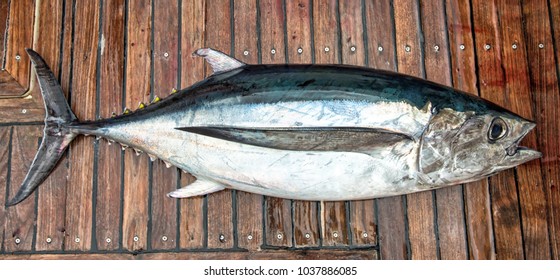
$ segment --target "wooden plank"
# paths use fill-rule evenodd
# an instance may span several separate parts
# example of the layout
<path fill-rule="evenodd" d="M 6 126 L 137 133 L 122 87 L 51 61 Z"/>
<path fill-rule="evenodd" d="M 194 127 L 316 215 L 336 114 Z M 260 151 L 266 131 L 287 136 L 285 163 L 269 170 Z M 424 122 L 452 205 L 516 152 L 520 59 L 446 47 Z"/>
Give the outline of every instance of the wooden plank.
<path fill-rule="evenodd" d="M 138 259 L 155 260 L 258 260 L 268 260 L 272 259 L 291 260 L 373 260 L 378 258 L 377 254 L 375 250 L 354 250 L 350 251 L 344 250 L 269 250 L 265 251 L 229 252 L 184 252 L 158 253 L 122 254 L 29 254 L 1 255 L 0 259 L 7 260 L 79 260 L 87 259 L 88 260 L 108 260 L 119 259 L 134 260 Z"/>
<path fill-rule="evenodd" d="M 5 42 L 6 29 L 8 28 L 8 19 L 9 5 L 9 1 L 1 1 L 0 4 L 0 42 L 2 43 L 0 46 L 0 65 L 4 66 L 4 59 L 5 51 L 6 51 L 4 42 Z"/>
<path fill-rule="evenodd" d="M 8 34 L 6 49 L 5 68 L 18 83 L 27 89 L 29 83 L 30 65 L 30 61 L 24 49 L 32 46 L 33 38 L 34 13 L 35 5 L 33 0 L 25 0 L 21 1 L 10 1 L 9 17 L 8 24 L 10 31 Z"/>
<path fill-rule="evenodd" d="M 8 183 L 8 179 L 10 151 L 11 127 L 3 126 L 5 127 L 0 127 L 0 203 L 5 204 L 6 200 L 6 190 Z M 0 252 L 4 251 L 4 243 L 6 235 L 5 229 L 6 207 L 0 207 Z"/>
<path fill-rule="evenodd" d="M 26 90 L 6 71 L 4 70 L 0 70 L 0 97 L 3 96 L 8 96 L 19 95 L 23 94 Z"/>
<path fill-rule="evenodd" d="M 150 73 L 151 59 L 150 55 L 151 35 L 151 16 L 152 4 L 150 0 L 143 1 L 128 1 L 128 24 L 126 48 L 126 87 L 125 106 L 129 108 L 136 108 L 140 102 L 148 103 L 150 94 Z M 134 151 L 126 150 L 124 156 L 124 179 L 122 245 L 125 250 L 134 251 L 139 251 L 147 249 L 148 204 L 149 188 L 148 180 L 149 166 L 149 159 L 147 155 L 143 154 L 137 157 Z"/>
<path fill-rule="evenodd" d="M 383 259 L 403 259 L 407 258 L 407 242 L 405 232 L 405 216 L 403 210 L 402 197 L 396 197 L 392 198 L 387 198 L 377 199 L 374 206 L 378 214 L 377 222 L 378 230 L 375 224 L 365 224 L 363 228 L 367 235 L 365 240 L 362 232 L 359 240 L 357 235 L 358 231 L 353 231 L 357 234 L 353 239 L 354 242 L 360 242 L 360 244 L 373 244 L 378 243 L 380 248 L 380 254 Z M 391 3 L 383 1 L 365 1 L 365 9 L 364 13 L 367 36 L 368 56 L 367 65 L 373 68 L 397 71 L 396 63 L 394 34 L 395 30 L 392 7 Z M 368 216 L 364 217 L 364 221 L 375 221 L 375 217 L 376 213 L 365 210 L 369 208 L 364 206 L 364 211 Z M 375 234 L 371 234 L 373 230 Z"/>
<path fill-rule="evenodd" d="M 103 1 L 101 47 L 99 86 L 99 117 L 104 118 L 111 118 L 112 112 L 121 112 L 123 102 L 122 98 L 124 79 L 124 54 L 125 0 L 120 0 Z M 121 148 L 117 145 L 109 145 L 108 141 L 103 140 L 98 142 L 98 170 L 97 177 L 96 216 L 95 227 L 97 248 L 101 250 L 114 250 L 119 249 L 120 232 L 122 209 L 121 201 L 122 183 L 121 177 L 123 170 Z"/>
<path fill-rule="evenodd" d="M 336 64 L 340 63 L 338 29 L 338 0 L 321 1 L 313 0 L 313 9 L 314 45 L 315 63 L 320 64 Z M 324 246 L 329 246 L 346 245 L 349 243 L 347 226 L 345 202 L 323 202 L 321 205 L 321 237 Z"/>
<path fill-rule="evenodd" d="M 181 49 L 182 47 L 181 56 L 182 69 L 181 78 L 181 87 L 185 88 L 204 78 L 204 60 L 197 57 L 193 57 L 192 53 L 197 49 L 204 46 L 205 28 L 205 1 L 201 0 L 186 0 L 181 2 L 182 11 L 181 22 Z M 204 214 L 204 197 L 195 197 L 180 200 L 180 233 L 179 231 L 180 248 L 201 248 L 205 246 L 206 235 L 204 226 L 206 218 Z M 189 174 L 181 173 L 181 187 L 190 184 L 196 179 Z"/>
<path fill-rule="evenodd" d="M 527 58 L 527 53 L 523 30 L 524 23 L 522 9 L 520 4 L 512 6 L 507 1 L 497 1 L 499 16 L 503 21 L 499 22 L 503 40 L 502 49 L 502 63 L 506 76 L 506 91 L 510 109 L 528 119 L 534 119 L 533 106 L 526 106 L 533 102 Z M 523 252 L 525 259 L 550 259 L 550 245 L 548 232 L 547 217 L 543 215 L 546 211 L 546 199 L 543 187 L 541 168 L 539 161 L 532 161 L 516 168 L 517 183 L 521 214 Z M 530 147 L 537 147 L 536 133 L 531 133 L 523 139 L 523 145 Z"/>
<path fill-rule="evenodd" d="M 259 57 L 257 43 L 257 0 L 251 0 L 249 1 L 234 1 L 234 43 L 235 57 L 246 63 L 255 64 L 259 63 Z M 237 193 L 237 218 L 238 222 L 237 227 L 238 247 L 253 250 L 259 249 L 263 242 L 263 196 L 239 191 Z"/>
<path fill-rule="evenodd" d="M 86 137 L 77 137 L 70 146 L 70 166 L 67 193 L 66 214 L 66 235 L 65 250 L 90 250 L 92 242 L 92 212 L 93 169 L 94 147 L 92 138 Z M 96 111 L 96 89 L 97 61 L 99 26 L 99 12 L 98 1 L 89 6 L 82 3 L 76 3 L 75 10 L 75 24 L 80 27 L 80 31 L 74 38 L 73 56 L 77 61 L 73 64 L 72 83 L 72 92 L 71 107 L 79 120 L 90 120 L 95 119 Z"/>
<path fill-rule="evenodd" d="M 422 60 L 423 54 L 423 47 L 421 44 L 421 34 L 418 2 L 414 0 L 399 0 L 394 2 L 396 33 L 396 41 L 399 72 L 419 77 L 425 77 L 423 62 Z M 410 249 L 412 259 L 438 259 L 434 220 L 434 210 L 433 192 L 421 192 L 412 194 L 406 196 L 407 202 L 407 213 L 409 229 Z"/>
<path fill-rule="evenodd" d="M 259 0 L 260 20 L 262 64 L 286 63 L 286 59 L 284 34 L 285 22 L 284 5 L 282 0 Z M 291 247 L 293 244 L 291 209 L 291 201 L 285 199 L 270 197 L 265 197 L 265 243 L 270 246 Z"/>
<path fill-rule="evenodd" d="M 299 0 L 295 1 L 286 1 L 286 16 L 287 54 L 288 62 L 293 64 L 302 63 L 313 63 L 313 51 L 311 47 L 311 21 L 310 17 L 312 12 L 310 6 L 312 1 Z M 318 215 L 318 206 L 316 202 L 302 201 L 293 201 L 293 207 L 294 233 L 295 247 L 300 247 L 319 246 L 321 242 L 320 237 Z M 278 235 L 278 240 L 287 237 Z"/>
<path fill-rule="evenodd" d="M 454 87 L 475 95 L 478 94 L 475 60 L 475 52 L 472 27 L 470 3 L 468 1 L 446 0 L 446 8 L 448 28 L 448 34 L 450 43 L 451 59 L 453 81 Z M 492 223 L 490 209 L 490 202 L 487 179 L 485 179 L 477 182 L 466 184 L 463 191 L 466 230 L 467 232 L 468 256 L 472 259 L 490 259 L 495 258 L 493 240 Z M 442 250 L 442 258 L 445 258 L 444 250 Z M 438 214 L 442 212 L 438 210 Z"/>
<path fill-rule="evenodd" d="M 446 21 L 445 0 L 433 1 L 421 2 L 421 10 L 425 52 L 424 55 L 426 78 L 437 83 L 449 86 L 452 86 L 452 79 L 450 66 L 450 55 Z M 439 254 L 440 259 L 467 259 L 466 239 L 466 235 L 463 211 L 462 186 L 453 186 L 436 190 L 435 193 L 437 212 L 437 219 Z"/>
<path fill-rule="evenodd" d="M 501 53 L 501 40 L 498 22 L 497 8 L 494 3 L 485 1 L 473 0 L 473 15 L 476 43 L 476 50 L 478 61 L 480 92 L 482 97 L 500 105 L 506 105 L 505 87 L 506 79 L 503 69 Z M 496 257 L 502 259 L 518 259 L 523 258 L 522 241 L 519 216 L 518 202 L 515 181 L 515 176 L 513 170 L 509 170 L 500 173 L 489 179 L 496 253 Z"/>
<path fill-rule="evenodd" d="M 531 82 L 531 90 L 534 94 L 537 129 L 538 148 L 543 154 L 541 165 L 543 176 L 543 186 L 545 191 L 548 211 L 548 225 L 550 234 L 551 252 L 551 259 L 560 259 L 560 192 L 557 186 L 560 181 L 560 167 L 556 159 L 560 158 L 559 126 L 558 119 L 560 119 L 560 98 L 558 94 L 558 65 L 554 62 L 558 60 L 558 54 L 555 59 L 551 59 L 554 55 L 553 41 L 558 47 L 560 36 L 552 37 L 551 23 L 554 28 L 554 34 L 560 34 L 560 2 L 556 1 L 549 2 L 542 0 L 529 0 L 522 1 L 523 11 L 523 17 L 525 21 L 525 36 L 529 62 Z M 553 23 L 549 21 L 552 14 Z M 526 258 L 532 257 L 527 253 Z M 549 12 L 549 4 L 552 10 Z M 560 49 L 556 48 L 557 54 Z"/>
<path fill-rule="evenodd" d="M 28 170 L 38 148 L 39 138 L 42 134 L 42 129 L 38 126 L 15 126 L 12 131 L 11 150 L 9 181 L 7 196 L 8 200 L 12 199 L 19 188 Z M 34 231 L 36 199 L 36 193 L 23 202 L 15 206 L 5 209 L 5 222 L 4 229 L 5 233 L 4 248 L 4 252 L 30 251 L 33 249 L 34 235 Z"/>
<path fill-rule="evenodd" d="M 166 0 L 154 2 L 154 51 L 153 56 L 154 62 L 154 71 L 153 75 L 154 81 L 154 93 L 161 97 L 167 97 L 179 84 L 177 73 L 179 60 L 178 37 L 179 32 L 178 11 L 178 0 Z M 159 160 L 153 163 L 153 167 L 151 207 L 151 249 L 168 249 L 175 248 L 177 244 L 177 199 L 168 198 L 166 194 L 177 189 L 178 177 L 178 169 L 174 167 L 172 168 L 167 168 L 164 162 Z"/>
<path fill-rule="evenodd" d="M 208 228 L 208 247 L 215 248 L 230 248 L 234 246 L 234 231 L 233 218 L 232 191 L 228 189 L 208 195 L 208 214 L 207 218 Z M 216 0 L 207 2 L 207 9 L 211 9 L 206 11 L 206 46 L 219 50 L 227 54 L 231 53 L 231 20 L 230 1 L 226 0 Z M 208 69 L 207 74 L 212 73 Z"/>
<path fill-rule="evenodd" d="M 66 192 L 68 173 L 68 158 L 65 156 L 55 169 L 38 189 L 38 199 L 36 243 L 35 248 L 38 251 L 47 251 L 60 250 L 63 248 L 65 220 Z M 34 49 L 41 54 L 55 75 L 60 76 L 59 62 L 61 58 L 60 47 L 60 35 L 62 31 L 63 9 L 63 0 L 55 1 L 39 2 L 40 6 L 38 7 L 41 15 L 38 20 L 38 37 Z M 34 96 L 40 96 L 39 92 L 39 88 L 37 84 L 33 85 L 34 92 Z"/>

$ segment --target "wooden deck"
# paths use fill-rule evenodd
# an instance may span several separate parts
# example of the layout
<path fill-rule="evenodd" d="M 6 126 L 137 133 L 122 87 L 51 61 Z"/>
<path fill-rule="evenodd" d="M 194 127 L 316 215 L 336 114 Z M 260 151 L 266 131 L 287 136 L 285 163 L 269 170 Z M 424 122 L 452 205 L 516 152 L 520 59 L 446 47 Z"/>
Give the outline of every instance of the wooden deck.
<path fill-rule="evenodd" d="M 0 203 L 6 201 L 16 192 L 35 154 L 42 132 L 43 108 L 24 48 L 31 47 L 41 53 L 56 73 L 76 115 L 83 120 L 107 117 L 151 100 L 156 95 L 163 97 L 204 78 L 210 72 L 201 59 L 190 57 L 195 49 L 206 46 L 221 50 L 249 63 L 310 63 L 351 64 L 402 72 L 459 88 L 502 105 L 539 123 L 523 144 L 541 150 L 545 157 L 479 182 L 427 192 L 375 200 L 325 203 L 292 201 L 227 190 L 199 198 L 176 200 L 165 197 L 166 193 L 193 181 L 193 177 L 127 150 L 90 137 L 78 137 L 55 171 L 31 198 L 13 208 L 0 207 L 0 258 L 96 258 L 172 258 L 260 259 L 274 258 L 456 259 L 560 259 L 560 96 L 558 88 L 560 45 L 560 1 L 552 0 L 396 0 L 392 1 L 294 0 L 98 0 L 86 1 L 64 0 L 42 1 L 20 0 L 0 3 L 0 28 L 7 19 L 9 26 L 6 38 L 0 29 L 5 71 L 0 72 Z"/>

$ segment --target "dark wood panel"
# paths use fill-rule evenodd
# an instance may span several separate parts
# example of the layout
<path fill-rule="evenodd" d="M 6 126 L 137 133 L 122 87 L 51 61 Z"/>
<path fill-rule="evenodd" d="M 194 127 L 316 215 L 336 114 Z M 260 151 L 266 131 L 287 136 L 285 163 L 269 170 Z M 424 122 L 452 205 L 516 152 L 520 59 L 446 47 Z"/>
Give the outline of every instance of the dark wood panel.
<path fill-rule="evenodd" d="M 208 227 L 208 247 L 215 248 L 230 248 L 234 246 L 234 229 L 237 225 L 233 224 L 233 204 L 232 196 L 233 191 L 226 189 L 226 190 L 208 195 L 208 215 L 207 219 Z M 231 53 L 232 34 L 230 0 L 213 0 L 207 2 L 206 22 L 206 26 L 211 28 L 206 28 L 206 46 L 219 50 L 227 54 Z M 207 75 L 212 74 L 211 70 L 207 66 Z"/>
<path fill-rule="evenodd" d="M 136 108 L 140 102 L 149 103 L 151 87 L 151 54 L 150 50 L 151 40 L 152 2 L 148 0 L 143 1 L 128 1 L 127 39 L 126 44 L 126 70 L 125 107 L 130 108 Z M 130 251 L 139 251 L 148 249 L 148 212 L 149 182 L 149 157 L 145 154 L 136 157 L 134 150 L 126 150 L 124 154 L 124 176 L 122 241 L 123 248 Z"/>
<path fill-rule="evenodd" d="M 23 0 L 21 1 L 9 1 L 10 6 L 9 13 L 8 26 L 12 27 L 8 33 L 6 48 L 5 68 L 16 81 L 21 85 L 25 87 L 29 84 L 30 65 L 30 61 L 24 49 L 32 46 L 33 38 L 34 15 L 35 5 L 33 0 Z"/>
<path fill-rule="evenodd" d="M 197 49 L 204 46 L 205 14 L 205 1 L 201 0 L 186 0 L 181 2 L 182 13 L 181 20 L 181 70 L 181 88 L 185 88 L 204 78 L 204 60 L 198 57 L 193 57 L 192 53 Z M 180 227 L 179 232 L 180 248 L 200 248 L 205 246 L 206 235 L 205 230 L 205 222 L 206 218 L 204 214 L 205 197 L 195 197 L 180 200 Z M 195 178 L 189 174 L 183 173 L 181 175 L 180 187 L 183 187 L 193 182 Z"/>
<path fill-rule="evenodd" d="M 0 127 L 0 203 L 5 204 L 6 202 L 6 189 L 8 185 L 9 173 L 9 164 L 11 156 L 10 149 L 10 143 L 12 128 L 7 126 L 5 127 Z M 1 206 L 0 207 L 0 252 L 4 250 L 4 243 L 6 235 L 5 228 L 6 208 Z"/>
<path fill-rule="evenodd" d="M 179 86 L 178 75 L 179 52 L 178 43 L 179 28 L 178 15 L 178 0 L 166 0 L 164 1 L 154 1 L 153 29 L 154 35 L 153 57 L 154 69 L 153 77 L 154 81 L 153 88 L 153 93 L 161 97 L 166 97 L 175 89 Z M 177 206 L 178 200 L 173 198 L 168 198 L 166 194 L 177 189 L 178 179 L 178 169 L 174 167 L 167 168 L 165 162 L 157 160 L 153 164 L 152 172 L 153 172 L 151 191 L 151 247 L 154 249 L 168 249 L 175 248 L 177 243 Z"/>

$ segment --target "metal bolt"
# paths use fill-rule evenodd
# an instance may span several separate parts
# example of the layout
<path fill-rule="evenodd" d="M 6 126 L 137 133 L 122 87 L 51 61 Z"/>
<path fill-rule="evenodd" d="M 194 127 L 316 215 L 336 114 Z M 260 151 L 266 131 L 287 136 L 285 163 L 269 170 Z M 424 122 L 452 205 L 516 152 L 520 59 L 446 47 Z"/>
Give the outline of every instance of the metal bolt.
<path fill-rule="evenodd" d="M 247 56 L 248 54 L 249 56 L 249 51 L 247 50 L 246 49 L 243 53 L 243 55 Z"/>
<path fill-rule="evenodd" d="M 169 56 L 169 53 L 166 52 L 162 55 L 166 58 L 170 57 Z"/>
<path fill-rule="evenodd" d="M 252 235 L 248 235 L 247 238 L 248 240 L 252 240 L 253 238 L 253 236 Z"/>
<path fill-rule="evenodd" d="M 542 43 L 541 43 L 537 46 L 541 49 L 545 48 L 544 47 L 544 44 Z"/>
<path fill-rule="evenodd" d="M 46 243 L 51 243 L 52 241 L 53 240 L 49 237 L 46 238 Z"/>
<path fill-rule="evenodd" d="M 111 238 L 106 238 L 106 242 L 109 243 L 111 242 Z"/>
<path fill-rule="evenodd" d="M 378 49 L 379 52 L 382 52 L 383 50 L 383 48 L 380 44 L 377 49 Z"/>
<path fill-rule="evenodd" d="M 368 233 L 367 232 L 363 232 L 362 236 L 363 238 L 367 238 L 368 237 Z"/>
<path fill-rule="evenodd" d="M 273 54 L 273 56 L 276 52 L 277 51 L 273 48 L 272 50 L 271 48 L 271 54 Z"/>
<path fill-rule="evenodd" d="M 162 241 L 166 242 L 168 239 L 168 237 L 166 236 L 162 236 Z"/>
<path fill-rule="evenodd" d="M 138 242 L 139 241 L 139 237 L 138 236 L 134 236 L 133 239 L 134 242 Z"/>
<path fill-rule="evenodd" d="M 225 243 L 225 236 L 222 234 L 220 234 L 219 237 L 219 241 L 223 243 L 224 241 Z"/>
<path fill-rule="evenodd" d="M 325 47 L 324 50 L 325 52 L 329 52 L 330 50 L 330 48 L 329 47 Z"/>
<path fill-rule="evenodd" d="M 408 52 L 412 51 L 411 50 L 411 47 L 408 45 L 405 46 L 405 51 Z"/>
<path fill-rule="evenodd" d="M 14 241 L 15 241 L 16 244 L 20 244 L 21 243 L 21 239 L 16 237 Z"/>
<path fill-rule="evenodd" d="M 485 50 L 490 50 L 491 46 L 490 44 L 487 44 L 484 46 Z"/>
<path fill-rule="evenodd" d="M 15 59 L 19 61 L 21 58 L 22 57 L 18 54 L 16 54 L 15 57 Z"/>
<path fill-rule="evenodd" d="M 465 45 L 463 44 L 462 44 L 458 47 L 462 50 L 466 49 L 465 48 Z"/>
<path fill-rule="evenodd" d="M 338 234 L 335 230 L 335 232 L 332 233 L 334 234 L 332 234 L 334 238 L 338 238 Z"/>
<path fill-rule="evenodd" d="M 27 112 L 27 110 L 26 109 L 22 109 L 21 113 L 22 112 L 24 114 L 28 113 Z"/>
<path fill-rule="evenodd" d="M 304 51 L 303 50 L 302 48 L 298 48 L 297 50 L 298 54 L 300 54 Z"/>
<path fill-rule="evenodd" d="M 79 243 L 80 242 L 80 238 L 78 237 L 76 237 L 75 240 L 76 243 Z"/>
<path fill-rule="evenodd" d="M 438 52 L 440 48 L 438 45 L 435 45 L 434 48 L 435 51 Z"/>
<path fill-rule="evenodd" d="M 278 233 L 277 235 L 277 239 L 281 240 L 282 238 L 283 240 L 283 234 L 282 233 Z"/>
<path fill-rule="evenodd" d="M 311 237 L 309 233 L 306 233 L 305 236 L 306 239 L 310 239 L 310 237 Z"/>
<path fill-rule="evenodd" d="M 512 46 L 512 49 L 516 50 L 518 48 L 517 44 L 514 43 Z"/>
<path fill-rule="evenodd" d="M 351 52 L 355 52 L 356 51 L 356 47 L 355 46 L 351 46 L 350 48 Z"/>

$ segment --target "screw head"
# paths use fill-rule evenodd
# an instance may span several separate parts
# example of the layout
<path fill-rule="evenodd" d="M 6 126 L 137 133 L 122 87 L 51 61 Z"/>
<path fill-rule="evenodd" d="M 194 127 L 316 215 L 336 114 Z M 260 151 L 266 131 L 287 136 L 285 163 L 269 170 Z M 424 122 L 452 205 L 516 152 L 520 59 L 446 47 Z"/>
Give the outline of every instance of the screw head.
<path fill-rule="evenodd" d="M 51 237 L 47 237 L 46 239 L 46 243 L 51 243 L 52 241 Z"/>
<path fill-rule="evenodd" d="M 139 237 L 138 236 L 134 236 L 133 239 L 134 242 L 138 242 L 139 241 Z"/>
<path fill-rule="evenodd" d="M 282 238 L 283 240 L 283 234 L 282 233 L 278 233 L 277 235 L 277 239 L 281 240 Z"/>
<path fill-rule="evenodd" d="M 22 57 L 18 54 L 16 54 L 15 57 L 15 59 L 19 61 L 21 58 Z"/>
<path fill-rule="evenodd" d="M 339 236 L 337 232 L 336 231 L 332 233 L 332 234 L 334 238 L 338 238 L 338 236 Z"/>
<path fill-rule="evenodd" d="M 491 45 L 489 44 L 487 44 L 484 46 L 485 50 L 490 50 L 491 49 Z"/>
<path fill-rule="evenodd" d="M 77 243 L 81 242 L 80 241 L 80 238 L 78 237 L 76 237 L 74 241 Z"/>
<path fill-rule="evenodd" d="M 311 235 L 308 233 L 306 233 L 305 236 L 306 239 L 310 239 Z"/>
<path fill-rule="evenodd" d="M 351 46 L 350 48 L 351 52 L 355 52 L 356 51 L 356 47 L 355 46 Z"/>
<path fill-rule="evenodd" d="M 329 47 L 325 47 L 324 50 L 325 52 L 329 52 L 330 50 L 330 48 Z"/>
<path fill-rule="evenodd" d="M 383 51 L 383 48 L 380 44 L 377 49 L 380 53 L 381 52 Z"/>
<path fill-rule="evenodd" d="M 545 48 L 544 47 L 544 44 L 542 43 L 541 43 L 537 46 L 541 49 Z"/>
<path fill-rule="evenodd" d="M 462 50 L 466 49 L 465 48 L 465 45 L 463 44 L 462 44 L 458 47 Z"/>
<path fill-rule="evenodd" d="M 167 52 L 166 52 L 162 55 L 166 58 L 170 57 L 169 56 L 169 53 Z"/>
<path fill-rule="evenodd" d="M 22 109 L 21 111 L 24 115 L 25 113 L 26 115 L 27 111 L 26 109 Z"/>
<path fill-rule="evenodd" d="M 408 52 L 412 51 L 411 50 L 411 47 L 408 45 L 405 46 L 405 51 Z"/>
<path fill-rule="evenodd" d="M 220 234 L 219 237 L 219 241 L 223 243 L 224 241 L 225 243 L 225 236 L 222 234 Z"/>
<path fill-rule="evenodd" d="M 512 46 L 512 49 L 516 50 L 518 47 L 518 45 L 514 43 Z"/>
<path fill-rule="evenodd" d="M 441 48 L 437 45 L 436 46 L 435 44 L 434 49 L 437 53 L 440 49 Z"/>
<path fill-rule="evenodd" d="M 363 238 L 367 238 L 368 237 L 368 233 L 367 232 L 363 232 L 362 236 Z"/>
<path fill-rule="evenodd" d="M 21 243 L 21 239 L 17 237 L 16 237 L 14 241 L 16 244 L 20 244 Z"/>
<path fill-rule="evenodd" d="M 106 238 L 106 242 L 109 243 L 111 242 L 111 238 Z"/>
<path fill-rule="evenodd" d="M 277 51 L 273 48 L 273 50 L 272 48 L 270 52 L 272 52 L 270 53 L 274 55 L 276 52 Z"/>
<path fill-rule="evenodd" d="M 253 236 L 249 234 L 247 237 L 248 240 L 252 240 L 253 238 Z"/>
<path fill-rule="evenodd" d="M 249 51 L 247 50 L 246 49 L 243 53 L 243 55 L 247 56 L 248 54 L 249 56 Z"/>
<path fill-rule="evenodd" d="M 166 236 L 162 236 L 161 240 L 162 238 L 162 241 L 166 242 L 168 239 L 168 237 Z"/>
<path fill-rule="evenodd" d="M 301 47 L 297 49 L 298 54 L 302 54 L 303 53 L 303 49 Z"/>

